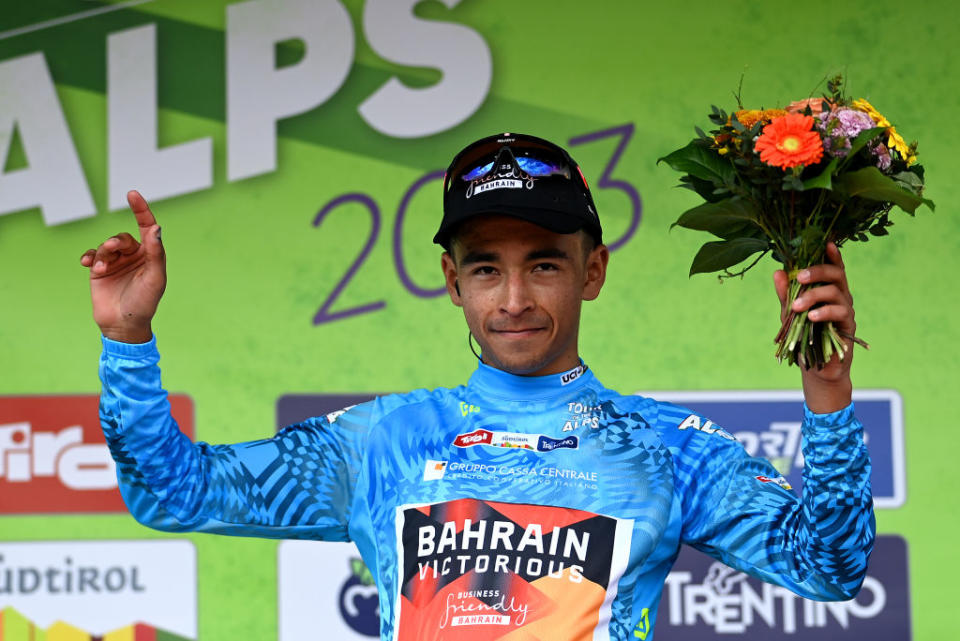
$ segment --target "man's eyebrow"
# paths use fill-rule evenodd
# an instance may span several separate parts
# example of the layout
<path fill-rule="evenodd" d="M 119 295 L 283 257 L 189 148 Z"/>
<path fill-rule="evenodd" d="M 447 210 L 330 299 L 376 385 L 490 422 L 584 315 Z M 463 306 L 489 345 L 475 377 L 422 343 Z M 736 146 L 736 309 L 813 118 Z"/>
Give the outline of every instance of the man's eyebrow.
<path fill-rule="evenodd" d="M 526 257 L 526 261 L 531 261 L 547 259 L 569 260 L 569 254 L 563 250 L 558 248 L 544 248 L 529 252 Z M 462 265 L 497 262 L 501 256 L 498 253 L 485 251 L 473 251 L 465 254 L 460 263 Z"/>
<path fill-rule="evenodd" d="M 498 253 L 475 251 L 465 254 L 461 261 L 460 260 L 461 265 L 466 265 L 478 263 L 495 262 L 499 257 Z"/>

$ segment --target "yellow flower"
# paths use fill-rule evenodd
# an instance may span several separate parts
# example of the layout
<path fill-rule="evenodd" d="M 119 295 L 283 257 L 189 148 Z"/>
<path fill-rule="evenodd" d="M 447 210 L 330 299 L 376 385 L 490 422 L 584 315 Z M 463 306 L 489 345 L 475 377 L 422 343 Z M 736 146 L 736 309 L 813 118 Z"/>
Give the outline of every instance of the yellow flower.
<path fill-rule="evenodd" d="M 881 114 L 865 99 L 858 99 L 853 101 L 852 106 L 856 109 L 868 114 L 877 126 L 886 128 L 888 136 L 887 146 L 897 151 L 900 156 L 910 165 L 915 163 L 917 159 L 916 155 L 911 152 L 910 148 L 902 137 L 885 117 Z"/>
<path fill-rule="evenodd" d="M 884 127 L 892 127 L 891 123 L 881 114 L 865 99 L 857 99 L 853 101 L 852 106 L 856 109 L 866 113 L 873 119 L 877 126 Z"/>
<path fill-rule="evenodd" d="M 750 110 L 740 110 L 734 113 L 734 117 L 746 128 L 749 129 L 758 122 L 762 122 L 766 123 L 771 121 L 775 117 L 785 116 L 787 112 L 781 109 L 773 109 L 759 110 L 754 109 Z"/>
<path fill-rule="evenodd" d="M 916 149 L 916 141 L 909 147 L 909 154 L 906 159 L 908 167 L 914 165 L 918 160 L 918 155 Z"/>
<path fill-rule="evenodd" d="M 887 130 L 888 136 L 888 147 L 896 149 L 903 159 L 907 161 L 908 165 L 912 165 L 916 160 L 916 156 L 910 152 L 910 148 L 900 134 L 892 126 Z"/>

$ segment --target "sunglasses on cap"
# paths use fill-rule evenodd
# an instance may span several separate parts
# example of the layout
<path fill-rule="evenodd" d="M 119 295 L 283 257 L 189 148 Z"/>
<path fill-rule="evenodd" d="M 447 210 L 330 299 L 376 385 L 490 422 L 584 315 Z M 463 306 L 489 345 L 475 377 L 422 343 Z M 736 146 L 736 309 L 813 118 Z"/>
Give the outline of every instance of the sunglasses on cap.
<path fill-rule="evenodd" d="M 589 187 L 578 165 L 563 148 L 543 139 L 528 135 L 506 133 L 481 139 L 467 146 L 453 159 L 444 176 L 444 216 L 434 241 L 448 249 L 450 237 L 456 226 L 468 219 L 481 214 L 502 214 L 524 219 L 558 233 L 572 233 L 582 228 L 587 230 L 599 245 L 602 233 Z"/>

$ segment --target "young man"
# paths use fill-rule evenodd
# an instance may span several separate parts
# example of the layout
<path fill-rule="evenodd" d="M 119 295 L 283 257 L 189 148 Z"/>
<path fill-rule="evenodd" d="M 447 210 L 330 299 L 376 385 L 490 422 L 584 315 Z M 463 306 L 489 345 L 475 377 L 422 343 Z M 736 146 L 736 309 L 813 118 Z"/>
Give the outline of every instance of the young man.
<path fill-rule="evenodd" d="M 162 387 L 150 322 L 165 286 L 164 253 L 155 219 L 138 193 L 129 194 L 143 243 L 121 233 L 80 258 L 90 269 L 94 316 L 103 333 L 101 418 L 127 504 L 138 521 L 162 530 L 198 530 L 236 535 L 354 541 L 378 582 L 382 639 L 650 639 L 664 579 L 684 542 L 740 570 L 818 600 L 852 599 L 862 582 L 874 536 L 868 457 L 851 403 L 850 354 L 819 371 L 803 370 L 805 485 L 799 500 L 768 462 L 750 457 L 729 434 L 687 410 L 639 396 L 624 396 L 605 388 L 579 358 L 577 346 L 581 303 L 599 295 L 609 259 L 595 207 L 579 168 L 563 149 L 538 138 L 507 133 L 475 142 L 455 157 L 444 180 L 444 217 L 435 240 L 445 247 L 442 264 L 451 301 L 461 307 L 482 359 L 466 386 L 390 396 L 286 428 L 272 439 L 226 446 L 194 445 L 175 428 Z M 834 321 L 844 335 L 854 335 L 852 302 L 838 251 L 831 245 L 827 263 L 798 274 L 802 282 L 826 282 L 790 304 L 798 311 L 820 304 L 811 318 Z M 778 271 L 774 282 L 785 310 L 786 275 Z"/>

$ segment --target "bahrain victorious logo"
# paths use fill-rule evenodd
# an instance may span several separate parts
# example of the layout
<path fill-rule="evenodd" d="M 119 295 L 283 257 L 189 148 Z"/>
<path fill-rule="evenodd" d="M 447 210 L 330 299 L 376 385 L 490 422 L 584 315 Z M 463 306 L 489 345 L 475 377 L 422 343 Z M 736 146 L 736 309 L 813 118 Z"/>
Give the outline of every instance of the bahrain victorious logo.
<path fill-rule="evenodd" d="M 461 499 L 432 505 L 404 506 L 397 509 L 401 590 L 399 601 L 398 639 L 405 641 L 465 641 L 505 637 L 522 628 L 522 638 L 594 638 L 594 632 L 603 632 L 609 620 L 614 588 L 628 562 L 633 521 L 565 508 Z"/>
<path fill-rule="evenodd" d="M 118 490 L 114 462 L 107 447 L 99 421 L 99 397 L 95 395 L 76 396 L 44 396 L 0 397 L 0 513 L 13 514 L 36 513 L 125 512 L 126 508 Z M 193 411 L 191 398 L 181 395 L 170 395 L 174 415 L 182 431 L 193 437 Z"/>

